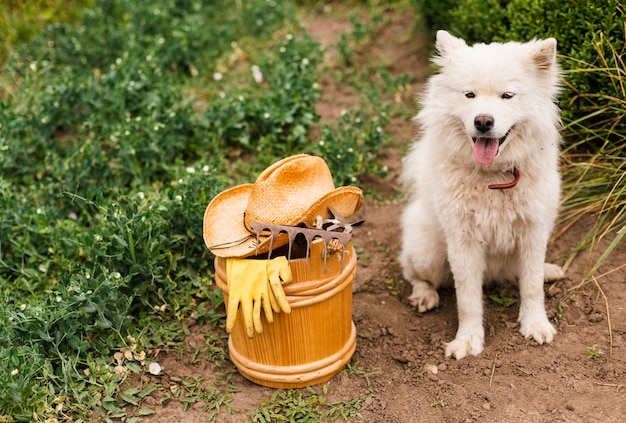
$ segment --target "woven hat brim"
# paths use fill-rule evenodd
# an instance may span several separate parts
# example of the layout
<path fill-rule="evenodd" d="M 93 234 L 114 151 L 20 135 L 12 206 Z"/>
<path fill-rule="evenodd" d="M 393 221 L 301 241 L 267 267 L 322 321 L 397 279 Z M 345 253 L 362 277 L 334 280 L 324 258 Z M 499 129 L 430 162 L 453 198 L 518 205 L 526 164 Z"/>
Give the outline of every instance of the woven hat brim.
<path fill-rule="evenodd" d="M 240 251 L 244 249 L 248 251 L 250 247 L 248 246 L 250 233 L 245 227 L 244 220 L 244 214 L 248 204 L 248 200 L 253 188 L 254 184 L 243 184 L 226 190 L 215 196 L 206 208 L 203 221 L 203 238 L 207 247 L 214 255 L 222 257 L 233 257 L 235 256 L 221 254 L 233 251 Z M 237 242 L 246 243 L 246 247 L 238 248 Z"/>
<path fill-rule="evenodd" d="M 267 253 L 271 244 L 271 236 L 261 236 L 257 245 L 257 238 L 246 229 L 244 222 L 244 215 L 253 185 L 248 184 L 229 189 L 216 196 L 207 207 L 204 217 L 203 230 L 205 244 L 214 255 L 220 257 L 236 257 L 243 258 L 259 254 Z M 295 217 L 290 221 L 283 222 L 279 224 L 293 225 L 303 222 L 311 226 L 317 217 L 327 218 L 331 217 L 329 206 L 343 217 L 348 217 L 360 209 L 363 201 L 363 195 L 360 188 L 347 186 L 337 188 L 322 197 L 313 204 L 300 216 Z M 274 242 L 273 248 L 277 248 L 288 243 L 287 236 L 280 235 Z"/>

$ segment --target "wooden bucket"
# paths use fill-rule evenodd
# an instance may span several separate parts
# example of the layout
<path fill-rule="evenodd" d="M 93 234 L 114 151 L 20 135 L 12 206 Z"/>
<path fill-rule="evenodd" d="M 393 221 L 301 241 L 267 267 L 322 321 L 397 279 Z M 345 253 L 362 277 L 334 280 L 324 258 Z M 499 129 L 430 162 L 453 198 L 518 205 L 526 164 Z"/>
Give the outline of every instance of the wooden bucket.
<path fill-rule="evenodd" d="M 355 274 L 357 257 L 351 242 L 345 248 L 342 271 L 342 251 L 327 255 L 324 261 L 324 243 L 319 238 L 311 243 L 310 259 L 293 259 L 289 261 L 294 280 L 283 288 L 292 309 L 291 314 L 273 313 L 274 323 L 269 323 L 262 312 L 263 334 L 256 334 L 251 340 L 246 334 L 241 310 L 239 310 L 235 325 L 228 341 L 230 358 L 242 375 L 254 383 L 275 388 L 299 388 L 325 382 L 341 371 L 350 360 L 356 348 L 356 329 L 352 319 L 352 283 Z M 225 304 L 228 304 L 228 285 L 226 279 L 226 259 L 215 257 L 215 283 L 224 293 Z"/>

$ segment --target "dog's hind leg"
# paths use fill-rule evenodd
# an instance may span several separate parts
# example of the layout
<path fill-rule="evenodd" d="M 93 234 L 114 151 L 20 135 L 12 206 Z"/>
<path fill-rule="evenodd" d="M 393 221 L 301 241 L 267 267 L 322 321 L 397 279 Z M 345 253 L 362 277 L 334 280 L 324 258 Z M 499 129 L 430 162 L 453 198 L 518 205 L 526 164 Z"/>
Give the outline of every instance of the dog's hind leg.
<path fill-rule="evenodd" d="M 438 288 L 450 279 L 450 272 L 447 260 L 447 252 L 443 235 L 433 220 L 428 218 L 419 202 L 414 202 L 408 206 L 403 218 L 403 242 L 402 251 L 399 258 L 403 271 L 403 277 L 413 285 L 412 293 L 408 298 L 409 302 L 421 312 L 425 312 L 438 306 L 439 302 Z"/>
<path fill-rule="evenodd" d="M 549 263 L 544 263 L 544 282 L 556 281 L 564 278 L 565 274 L 561 267 L 555 264 Z"/>

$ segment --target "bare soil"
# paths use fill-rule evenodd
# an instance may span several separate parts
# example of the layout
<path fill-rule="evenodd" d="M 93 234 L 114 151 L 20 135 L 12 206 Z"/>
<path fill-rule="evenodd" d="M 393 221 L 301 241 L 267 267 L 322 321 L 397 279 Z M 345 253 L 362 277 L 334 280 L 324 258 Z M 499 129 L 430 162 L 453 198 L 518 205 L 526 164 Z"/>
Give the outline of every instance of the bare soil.
<path fill-rule="evenodd" d="M 441 292 L 441 306 L 421 316 L 406 300 L 411 288 L 403 280 L 397 259 L 400 243 L 399 216 L 403 207 L 398 181 L 402 152 L 416 135 L 409 120 L 395 119 L 390 130 L 395 143 L 382 154 L 383 163 L 390 169 L 386 178 L 369 178 L 362 186 L 368 192 L 378 192 L 381 196 L 368 196 L 361 212 L 366 224 L 354 230 L 354 243 L 362 250 L 353 289 L 353 319 L 357 329 L 357 348 L 351 362 L 372 373 L 370 388 L 365 379 L 341 373 L 326 383 L 329 399 L 352 399 L 367 395 L 361 411 L 363 422 L 536 422 L 555 421 L 578 422 L 620 422 L 626 420 L 626 271 L 626 245 L 622 244 L 596 273 L 596 280 L 580 284 L 598 254 L 578 256 L 566 271 L 567 279 L 545 286 L 547 313 L 554 319 L 558 334 L 550 345 L 539 345 L 520 336 L 517 325 L 517 303 L 504 309 L 487 297 L 499 289 L 485 290 L 485 309 L 486 347 L 480 356 L 458 360 L 444 358 L 445 342 L 453 340 L 457 325 L 455 294 L 452 289 Z M 163 371 L 158 381 L 165 386 L 177 386 L 184 376 L 201 377 L 208 382 L 216 379 L 216 372 L 230 372 L 238 392 L 232 394 L 235 410 L 229 414 L 223 411 L 215 418 L 216 422 L 243 422 L 275 390 L 253 384 L 241 376 L 230 362 L 216 369 L 206 360 L 170 351 L 159 355 Z M 413 17 L 403 13 L 391 17 L 367 48 L 364 60 L 385 62 L 393 74 L 408 73 L 419 75 L 424 74 L 428 56 L 421 36 L 415 30 Z M 342 32 L 350 28 L 348 16 L 329 13 L 303 17 L 303 22 L 312 36 L 330 48 Z M 358 106 L 359 95 L 337 86 L 330 79 L 323 81 L 323 96 L 318 109 L 323 120 L 332 121 L 342 110 Z M 146 418 L 145 422 L 204 422 L 209 413 L 198 403 L 183 411 L 180 401 L 170 400 L 161 404 L 155 400 L 156 415 Z M 592 216 L 550 243 L 548 260 L 562 264 L 565 256 L 594 221 Z M 207 327 L 190 324 L 190 342 L 206 331 L 224 336 Z M 328 66 L 338 66 L 337 55 L 327 54 Z M 517 299 L 517 292 L 509 290 L 506 296 Z M 321 393 L 322 385 L 313 387 Z M 412 90 L 420 90 L 417 82 Z"/>

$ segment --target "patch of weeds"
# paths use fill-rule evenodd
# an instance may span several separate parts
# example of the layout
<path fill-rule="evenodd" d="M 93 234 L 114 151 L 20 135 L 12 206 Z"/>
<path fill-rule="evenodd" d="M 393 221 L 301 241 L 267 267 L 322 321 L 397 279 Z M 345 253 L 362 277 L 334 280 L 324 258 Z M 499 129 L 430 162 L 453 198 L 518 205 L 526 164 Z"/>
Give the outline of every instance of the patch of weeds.
<path fill-rule="evenodd" d="M 332 171 L 336 186 L 347 185 L 355 185 L 360 176 L 367 174 L 386 175 L 386 170 L 381 165 L 378 153 L 381 151 L 387 140 L 387 136 L 383 129 L 388 123 L 386 108 L 382 106 L 378 113 L 373 117 L 363 114 L 361 110 L 354 110 L 343 114 L 336 126 L 323 125 L 321 136 L 317 143 L 318 154 L 324 157 Z"/>
<path fill-rule="evenodd" d="M 382 20 L 381 16 L 378 14 L 373 15 L 372 22 L 364 23 L 359 20 L 359 15 L 353 12 L 349 17 L 352 27 L 351 31 L 341 34 L 336 46 L 345 65 L 349 66 L 353 66 L 353 57 L 356 49 L 366 41 L 372 34 L 376 25 Z"/>
<path fill-rule="evenodd" d="M 321 48 L 306 34 L 296 36 L 290 33 L 274 42 L 257 67 L 257 82 L 260 86 L 250 93 L 240 89 L 224 91 L 223 95 L 210 104 L 205 114 L 210 135 L 228 148 L 239 147 L 259 154 L 264 162 L 270 162 L 298 150 L 307 149 L 308 140 L 307 132 L 319 118 L 315 111 L 315 104 L 319 97 L 318 72 L 316 68 L 322 59 Z"/>
<path fill-rule="evenodd" d="M 589 359 L 594 360 L 599 358 L 603 356 L 604 355 L 604 351 L 600 350 L 597 345 L 598 344 L 594 344 L 586 348 L 585 354 Z"/>
<path fill-rule="evenodd" d="M 574 293 L 572 293 L 566 298 L 559 298 L 557 304 L 557 310 L 555 315 L 552 320 L 556 322 L 560 321 L 563 316 L 564 313 L 567 306 L 576 302 L 576 297 Z"/>
<path fill-rule="evenodd" d="M 496 304 L 496 311 L 503 312 L 509 308 L 513 305 L 517 303 L 517 300 L 513 298 L 507 296 L 507 290 L 503 287 L 500 291 L 492 293 L 493 294 L 487 295 L 489 299 Z"/>
<path fill-rule="evenodd" d="M 366 380 L 368 388 L 371 388 L 371 382 L 370 377 L 376 375 L 381 372 L 378 370 L 367 371 L 361 367 L 360 363 L 356 362 L 354 363 L 348 363 L 343 371 L 348 375 L 351 376 L 355 375 L 363 378 Z"/>
<path fill-rule="evenodd" d="M 360 409 L 365 398 L 362 394 L 358 399 L 347 400 L 327 401 L 328 385 L 323 385 L 322 394 L 318 394 L 313 388 L 309 387 L 303 390 L 287 390 L 275 391 L 270 398 L 266 401 L 250 416 L 253 422 L 267 423 L 284 422 L 321 423 L 340 419 L 344 421 L 354 418 L 361 419 Z"/>
<path fill-rule="evenodd" d="M 385 284 L 387 288 L 391 295 L 396 296 L 398 296 L 402 291 L 406 283 L 403 279 L 389 278 L 385 279 Z"/>
<path fill-rule="evenodd" d="M 191 354 L 191 363 L 196 364 L 202 360 L 215 365 L 220 366 L 224 364 L 226 360 L 227 352 L 225 346 L 224 340 L 208 332 L 202 332 L 203 344 L 202 346 L 198 346 L 194 340 L 189 341 L 189 345 L 192 349 Z"/>
<path fill-rule="evenodd" d="M 201 404 L 203 410 L 207 413 L 206 421 L 214 421 L 215 418 L 224 408 L 229 414 L 233 409 L 231 405 L 232 396 L 226 394 L 223 389 L 216 387 L 207 388 L 202 377 L 196 378 L 185 378 L 182 383 L 181 392 L 177 399 L 182 403 L 184 412 L 188 409 L 191 404 Z"/>
<path fill-rule="evenodd" d="M 359 262 L 365 263 L 366 262 L 371 258 L 371 254 L 370 253 L 366 253 L 364 248 L 362 247 L 355 246 L 354 248 L 359 260 Z"/>

